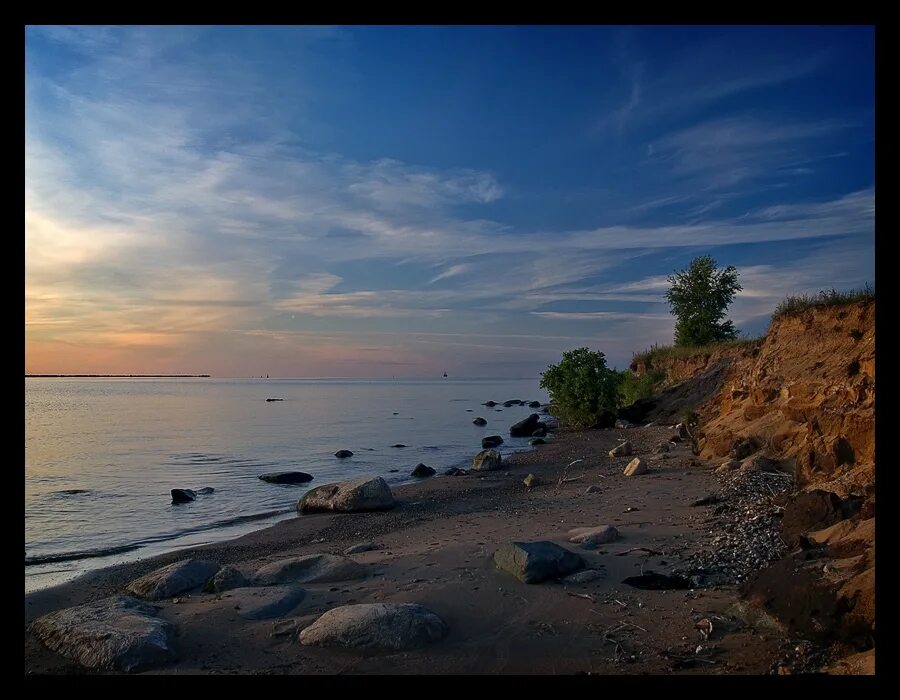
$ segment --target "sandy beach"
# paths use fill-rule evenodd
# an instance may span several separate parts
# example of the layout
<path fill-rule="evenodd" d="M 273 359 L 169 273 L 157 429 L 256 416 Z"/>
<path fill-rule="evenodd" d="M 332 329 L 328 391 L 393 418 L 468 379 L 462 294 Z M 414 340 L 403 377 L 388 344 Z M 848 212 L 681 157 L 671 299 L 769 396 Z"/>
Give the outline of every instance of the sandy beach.
<path fill-rule="evenodd" d="M 25 597 L 25 674 L 86 673 L 85 668 L 45 648 L 29 631 L 29 623 L 48 612 L 121 593 L 129 582 L 166 564 L 197 555 L 250 572 L 285 557 L 318 553 L 340 554 L 353 544 L 374 543 L 381 549 L 351 555 L 369 571 L 363 580 L 304 585 L 306 596 L 297 607 L 278 619 L 252 621 L 240 618 L 229 595 L 194 592 L 158 602 L 160 617 L 174 624 L 177 660 L 147 673 L 366 674 L 540 674 L 769 673 L 786 643 L 778 627 L 755 624 L 743 614 L 737 587 L 730 585 L 684 590 L 641 590 L 622 583 L 627 577 L 649 572 L 668 573 L 691 558 L 715 529 L 712 506 L 690 506 L 719 488 L 712 466 L 697 459 L 683 441 L 665 455 L 653 454 L 653 447 L 673 434 L 669 426 L 655 426 L 623 430 L 563 431 L 536 450 L 511 456 L 499 471 L 461 476 L 438 476 L 394 489 L 399 506 L 386 512 L 304 515 L 225 543 L 178 552 L 91 573 L 64 585 Z M 418 649 L 395 653 L 301 646 L 296 634 L 330 609 L 347 603 L 416 602 L 439 614 L 450 630 L 443 639 Z M 551 582 L 529 585 L 496 568 L 492 555 L 504 542 L 550 540 L 580 554 L 603 575 L 585 584 Z M 566 541 L 569 529 L 613 524 L 622 536 L 590 552 Z M 626 437 L 651 470 L 628 478 L 621 472 L 632 457 L 610 458 L 607 453 Z M 695 626 L 703 618 L 714 622 L 714 631 L 706 640 Z M 532 472 L 542 484 L 528 489 L 521 481 Z"/>

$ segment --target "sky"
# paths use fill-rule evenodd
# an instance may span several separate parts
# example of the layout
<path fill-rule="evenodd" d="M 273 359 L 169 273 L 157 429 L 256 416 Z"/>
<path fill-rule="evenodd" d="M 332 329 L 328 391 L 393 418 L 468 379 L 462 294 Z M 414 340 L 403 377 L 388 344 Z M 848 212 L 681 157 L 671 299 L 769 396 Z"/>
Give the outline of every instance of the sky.
<path fill-rule="evenodd" d="M 635 352 L 672 341 L 674 320 L 665 301 L 666 277 L 703 253 L 738 269 L 742 287 L 728 315 L 747 337 L 765 333 L 773 307 L 786 295 L 874 285 L 874 34 L 870 27 L 610 27 L 30 26 L 25 29 L 25 325 L 26 373 L 207 373 L 216 376 L 361 377 L 535 377 L 566 350 L 584 346 L 605 352 L 609 365 L 624 369 Z"/>

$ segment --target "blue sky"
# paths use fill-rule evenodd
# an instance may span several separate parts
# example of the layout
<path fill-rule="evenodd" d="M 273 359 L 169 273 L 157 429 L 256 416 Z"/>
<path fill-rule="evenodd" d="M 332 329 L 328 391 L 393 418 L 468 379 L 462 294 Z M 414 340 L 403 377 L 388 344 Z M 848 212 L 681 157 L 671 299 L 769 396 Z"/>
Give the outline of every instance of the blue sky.
<path fill-rule="evenodd" d="M 764 332 L 770 312 L 784 295 L 874 283 L 874 44 L 870 27 L 56 27 L 26 29 L 26 370 L 33 372 L 210 372 L 217 375 L 344 376 L 534 376 L 567 349 L 584 345 L 605 351 L 611 363 L 624 368 L 634 351 L 671 340 L 673 320 L 664 301 L 665 276 L 706 252 L 739 269 L 743 286 L 730 316 L 748 335 Z"/>

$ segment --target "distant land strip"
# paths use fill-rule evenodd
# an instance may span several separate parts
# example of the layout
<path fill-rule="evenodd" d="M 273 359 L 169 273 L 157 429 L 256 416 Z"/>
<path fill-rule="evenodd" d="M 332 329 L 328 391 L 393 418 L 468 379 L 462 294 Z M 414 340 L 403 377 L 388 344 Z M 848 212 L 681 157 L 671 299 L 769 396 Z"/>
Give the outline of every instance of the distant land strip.
<path fill-rule="evenodd" d="M 195 375 L 189 374 L 95 374 L 30 374 L 26 373 L 24 377 L 61 378 L 208 378 L 212 376 L 208 374 L 199 374 Z"/>

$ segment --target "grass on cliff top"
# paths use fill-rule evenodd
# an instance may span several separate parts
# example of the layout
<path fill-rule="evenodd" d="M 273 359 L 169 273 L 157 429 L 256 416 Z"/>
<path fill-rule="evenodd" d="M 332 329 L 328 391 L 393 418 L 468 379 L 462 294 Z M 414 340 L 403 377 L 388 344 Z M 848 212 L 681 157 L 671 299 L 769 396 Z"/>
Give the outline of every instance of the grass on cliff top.
<path fill-rule="evenodd" d="M 829 290 L 823 290 L 814 295 L 799 295 L 786 297 L 776 308 L 772 316 L 773 320 L 783 316 L 796 314 L 808 309 L 838 306 L 871 301 L 875 301 L 875 291 L 867 285 L 861 289 L 840 292 L 833 289 Z"/>
<path fill-rule="evenodd" d="M 749 346 L 759 341 L 759 338 L 746 338 L 728 341 L 724 341 L 700 346 L 686 346 L 654 345 L 642 352 L 634 354 L 631 365 L 644 364 L 649 367 L 664 360 L 689 358 L 711 354 L 716 349 L 732 347 Z"/>

